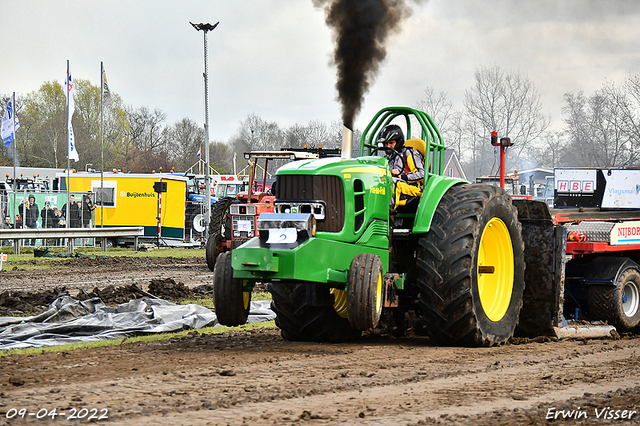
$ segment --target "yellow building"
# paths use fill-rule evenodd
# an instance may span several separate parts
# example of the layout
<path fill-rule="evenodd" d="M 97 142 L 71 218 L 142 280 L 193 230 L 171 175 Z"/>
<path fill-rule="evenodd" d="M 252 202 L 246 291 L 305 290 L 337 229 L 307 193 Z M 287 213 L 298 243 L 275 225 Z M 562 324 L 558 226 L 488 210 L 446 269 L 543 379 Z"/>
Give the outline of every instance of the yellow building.
<path fill-rule="evenodd" d="M 87 194 L 90 190 L 94 195 L 95 206 L 93 223 L 98 227 L 102 223 L 105 227 L 124 226 L 144 226 L 144 236 L 155 238 L 158 234 L 158 217 L 160 212 L 160 221 L 161 237 L 183 239 L 185 224 L 185 206 L 187 178 L 166 173 L 142 174 L 116 173 L 104 173 L 102 183 L 100 173 L 90 172 L 74 172 L 69 175 L 69 192 Z M 58 188 L 60 192 L 67 192 L 67 173 L 60 173 L 55 177 L 59 178 Z M 166 192 L 157 193 L 154 186 L 159 182 L 166 183 Z M 101 209 L 101 201 L 105 201 Z M 159 194 L 162 198 L 159 203 Z"/>

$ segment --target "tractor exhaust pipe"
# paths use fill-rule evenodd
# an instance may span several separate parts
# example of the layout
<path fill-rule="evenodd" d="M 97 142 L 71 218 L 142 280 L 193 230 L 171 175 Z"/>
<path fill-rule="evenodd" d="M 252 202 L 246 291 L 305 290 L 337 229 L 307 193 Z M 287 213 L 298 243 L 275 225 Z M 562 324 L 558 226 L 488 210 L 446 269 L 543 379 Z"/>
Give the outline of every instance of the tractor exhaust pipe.
<path fill-rule="evenodd" d="M 343 127 L 343 135 L 342 146 L 341 159 L 350 159 L 351 157 L 353 137 L 353 130 L 345 125 Z"/>

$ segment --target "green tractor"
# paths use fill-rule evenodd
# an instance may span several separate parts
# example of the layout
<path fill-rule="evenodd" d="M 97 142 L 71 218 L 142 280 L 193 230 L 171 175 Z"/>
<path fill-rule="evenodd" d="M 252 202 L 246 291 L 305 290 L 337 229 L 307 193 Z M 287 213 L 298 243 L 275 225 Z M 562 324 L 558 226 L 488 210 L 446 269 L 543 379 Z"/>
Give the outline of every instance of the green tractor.
<path fill-rule="evenodd" d="M 444 345 L 491 345 L 503 343 L 513 335 L 522 306 L 524 286 L 524 245 L 517 210 L 504 190 L 495 186 L 474 184 L 444 175 L 444 146 L 440 132 L 427 114 L 408 107 L 390 107 L 379 111 L 363 132 L 357 158 L 350 158 L 352 132 L 345 127 L 341 157 L 296 161 L 282 167 L 277 171 L 275 210 L 260 216 L 258 222 L 259 235 L 231 252 L 221 253 L 214 267 L 214 303 L 219 320 L 223 325 L 234 326 L 246 322 L 253 285 L 265 281 L 273 297 L 272 306 L 277 315 L 276 323 L 285 339 L 297 341 L 337 342 L 355 339 L 364 332 L 391 321 L 402 331 L 409 311 L 420 319 L 431 339 Z M 387 161 L 376 142 L 379 131 L 392 122 L 403 124 L 407 130 L 407 145 L 415 147 L 423 154 L 425 169 L 422 195 L 402 209 L 390 209 L 393 184 Z"/>

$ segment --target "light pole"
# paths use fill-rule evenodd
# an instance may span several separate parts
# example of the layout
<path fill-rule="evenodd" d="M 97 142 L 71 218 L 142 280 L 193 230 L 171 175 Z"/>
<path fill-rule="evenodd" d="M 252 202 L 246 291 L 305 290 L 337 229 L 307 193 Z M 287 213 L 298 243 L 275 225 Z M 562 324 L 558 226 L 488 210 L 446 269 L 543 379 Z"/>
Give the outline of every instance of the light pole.
<path fill-rule="evenodd" d="M 190 23 L 196 30 L 204 32 L 204 71 L 205 95 L 205 192 L 205 236 L 209 226 L 211 203 L 211 186 L 209 170 L 210 172 L 209 146 L 209 120 L 208 97 L 208 69 L 207 46 L 207 33 L 218 27 L 219 21 L 213 25 L 206 23 L 195 24 L 191 22 Z"/>

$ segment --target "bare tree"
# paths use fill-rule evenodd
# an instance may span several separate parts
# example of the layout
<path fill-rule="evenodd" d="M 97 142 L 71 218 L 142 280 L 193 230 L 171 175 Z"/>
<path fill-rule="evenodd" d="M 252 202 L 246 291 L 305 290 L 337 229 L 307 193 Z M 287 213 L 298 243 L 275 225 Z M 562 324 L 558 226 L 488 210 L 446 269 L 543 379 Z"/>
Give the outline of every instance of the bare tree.
<path fill-rule="evenodd" d="M 550 125 L 550 118 L 542 114 L 542 105 L 540 96 L 535 86 L 527 77 L 517 73 L 506 73 L 498 66 L 481 68 L 475 72 L 475 86 L 470 90 L 466 91 L 464 100 L 465 112 L 468 118 L 478 123 L 476 138 L 484 138 L 494 130 L 498 132 L 501 137 L 509 137 L 514 144 L 510 150 L 513 154 L 508 157 L 508 162 L 513 166 L 517 166 L 522 154 L 532 142 L 546 131 Z"/>
<path fill-rule="evenodd" d="M 445 141 L 452 139 L 450 135 L 456 131 L 456 112 L 452 103 L 448 100 L 446 92 L 441 91 L 437 95 L 432 87 L 427 87 L 424 92 L 424 98 L 415 105 L 415 108 L 426 113 L 431 117 Z"/>
<path fill-rule="evenodd" d="M 111 102 L 107 107 L 103 107 L 103 114 L 102 141 L 104 149 L 104 166 L 105 170 L 110 170 L 116 168 L 122 168 L 122 165 L 130 155 L 133 145 L 129 137 L 129 123 L 122 99 L 118 94 L 111 92 Z M 101 161 L 96 160 L 95 165 Z"/>
<path fill-rule="evenodd" d="M 613 103 L 615 103 L 617 112 L 622 122 L 623 132 L 628 143 L 629 155 L 628 166 L 636 167 L 640 166 L 640 115 L 638 112 L 640 109 L 640 74 L 632 74 L 626 80 L 620 88 L 610 84 L 604 86 L 603 92 L 607 93 Z"/>
<path fill-rule="evenodd" d="M 223 142 L 212 142 L 210 145 L 210 163 L 214 170 L 221 174 L 228 174 L 233 172 L 233 153 L 229 145 Z"/>
<path fill-rule="evenodd" d="M 170 156 L 172 166 L 179 171 L 184 171 L 190 168 L 198 159 L 197 154 L 199 148 L 204 153 L 204 141 L 205 137 L 204 128 L 197 125 L 195 121 L 187 118 L 183 118 L 168 129 L 169 135 L 167 146 Z"/>
<path fill-rule="evenodd" d="M 633 114 L 630 110 L 629 100 L 620 89 L 611 84 L 606 84 L 603 88 L 587 99 L 581 91 L 577 94 L 569 93 L 565 94 L 565 105 L 563 109 L 564 119 L 569 137 L 569 144 L 576 166 L 617 167 L 628 167 L 638 162 L 638 152 L 634 148 L 631 134 L 633 134 Z"/>
<path fill-rule="evenodd" d="M 306 125 L 302 125 L 296 124 L 287 129 L 286 134 L 287 147 L 300 148 L 305 146 L 314 147 L 326 146 L 330 141 L 329 127 L 323 122 L 316 120 L 312 120 Z"/>
<path fill-rule="evenodd" d="M 252 112 L 241 124 L 239 134 L 232 139 L 231 148 L 236 155 L 238 160 L 238 172 L 244 168 L 246 164 L 243 158 L 243 152 L 263 150 L 278 150 L 286 144 L 285 133 L 276 122 L 267 122 Z M 269 173 L 274 173 L 279 165 L 274 162 L 269 167 Z"/>
<path fill-rule="evenodd" d="M 130 171 L 139 172 L 149 172 L 160 169 L 169 170 L 168 155 L 168 149 L 167 142 L 169 138 L 169 130 L 165 127 L 166 113 L 157 108 L 151 111 L 145 106 L 135 109 L 130 107 L 126 108 L 127 114 L 129 121 L 129 136 L 133 145 L 134 149 L 128 161 L 128 167 Z"/>
<path fill-rule="evenodd" d="M 252 113 L 248 115 L 246 119 L 241 124 L 239 135 L 239 143 L 243 144 L 251 150 L 268 150 L 279 149 L 284 144 L 285 138 L 285 134 L 276 122 L 269 122 Z"/>
<path fill-rule="evenodd" d="M 563 164 L 572 165 L 571 160 L 567 161 L 569 156 L 566 155 L 567 149 L 566 133 L 562 132 L 546 132 L 532 148 L 529 153 L 529 161 L 536 164 L 540 167 L 544 167 L 552 169 L 560 166 Z"/>
<path fill-rule="evenodd" d="M 144 106 L 136 109 L 127 108 L 127 113 L 130 124 L 130 136 L 136 147 L 143 151 L 152 150 L 165 144 L 164 136 L 162 132 L 164 129 L 164 123 L 166 120 L 166 114 L 157 108 L 152 111 Z"/>
<path fill-rule="evenodd" d="M 293 148 L 298 148 L 302 147 L 310 142 L 311 138 L 311 131 L 310 127 L 305 125 L 296 124 L 287 129 L 286 134 L 286 146 Z"/>
<path fill-rule="evenodd" d="M 463 153 L 464 155 L 461 159 L 467 178 L 472 181 L 479 176 L 498 174 L 498 153 L 496 148 L 490 145 L 490 134 L 479 121 L 467 118 L 459 122 L 460 126 L 458 132 L 465 141 Z"/>
<path fill-rule="evenodd" d="M 425 91 L 425 97 L 415 105 L 415 108 L 427 113 L 432 119 L 440 132 L 446 148 L 454 150 L 461 162 L 463 158 L 463 154 L 462 150 L 464 141 L 473 139 L 475 135 L 466 135 L 465 131 L 464 114 L 460 111 L 455 109 L 452 103 L 448 100 L 446 92 L 441 92 L 437 95 L 432 87 L 428 87 Z"/>

